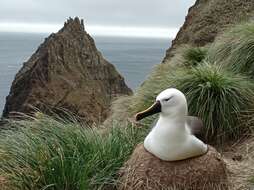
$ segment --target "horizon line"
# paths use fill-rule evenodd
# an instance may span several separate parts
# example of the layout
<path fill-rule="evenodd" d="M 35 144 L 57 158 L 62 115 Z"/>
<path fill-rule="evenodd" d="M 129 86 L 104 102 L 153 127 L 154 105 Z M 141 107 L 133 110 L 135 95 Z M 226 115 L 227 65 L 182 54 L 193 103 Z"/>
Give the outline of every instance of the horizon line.
<path fill-rule="evenodd" d="M 110 25 L 106 26 L 100 25 L 86 25 L 85 28 L 86 32 L 93 36 L 126 37 L 132 37 L 155 38 L 165 38 L 170 39 L 175 38 L 176 35 L 178 31 L 178 28 L 153 27 L 146 27 L 124 26 L 118 26 Z M 31 33 L 46 34 L 55 33 L 59 31 L 63 26 L 64 25 L 58 24 L 36 23 L 32 23 L 18 22 L 20 23 L 12 22 L 0 22 L 0 32 L 21 33 Z"/>

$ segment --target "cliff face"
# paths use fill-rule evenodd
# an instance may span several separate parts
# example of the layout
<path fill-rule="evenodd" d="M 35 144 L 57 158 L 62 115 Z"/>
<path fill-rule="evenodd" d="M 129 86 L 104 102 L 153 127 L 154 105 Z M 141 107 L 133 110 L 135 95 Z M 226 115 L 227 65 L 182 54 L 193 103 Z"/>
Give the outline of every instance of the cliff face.
<path fill-rule="evenodd" d="M 189 10 L 185 22 L 178 33 L 176 37 L 172 42 L 172 46 L 167 50 L 166 55 L 163 62 L 167 62 L 174 54 L 174 50 L 178 47 L 183 44 L 187 44 L 195 46 L 203 46 L 208 43 L 213 42 L 218 33 L 222 32 L 226 27 L 231 25 L 245 20 L 250 18 L 254 16 L 254 0 L 197 0 L 195 4 Z"/>
<path fill-rule="evenodd" d="M 11 112 L 33 113 L 35 107 L 44 112 L 49 112 L 53 111 L 57 113 L 62 109 L 68 110 L 81 117 L 87 122 L 101 122 L 107 117 L 110 104 L 113 98 L 119 95 L 128 95 L 132 93 L 125 83 L 123 78 L 117 71 L 114 66 L 104 59 L 99 51 L 97 50 L 93 39 L 85 32 L 83 22 L 77 18 L 73 19 L 70 18 L 64 25 L 64 26 L 58 33 L 50 35 L 31 57 L 23 66 L 16 76 L 12 84 L 10 92 L 6 100 L 6 104 L 3 113 L 3 117 L 8 117 L 12 115 Z"/>

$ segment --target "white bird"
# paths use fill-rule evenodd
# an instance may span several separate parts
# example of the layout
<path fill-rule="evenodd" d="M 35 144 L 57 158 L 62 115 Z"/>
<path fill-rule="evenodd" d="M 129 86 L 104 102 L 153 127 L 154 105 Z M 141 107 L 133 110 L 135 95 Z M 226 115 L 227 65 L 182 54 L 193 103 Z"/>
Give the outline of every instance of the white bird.
<path fill-rule="evenodd" d="M 189 158 L 197 156 L 204 154 L 208 151 L 208 146 L 200 140 L 193 135 L 193 132 L 202 126 L 202 122 L 195 117 L 188 116 L 188 111 L 186 98 L 184 94 L 180 91 L 174 88 L 170 88 L 163 91 L 157 96 L 156 101 L 151 107 L 144 111 L 136 114 L 136 121 L 143 119 L 143 118 L 156 113 L 160 113 L 158 121 L 147 136 L 144 141 L 144 146 L 146 150 L 162 160 L 169 161 L 183 160 Z"/>

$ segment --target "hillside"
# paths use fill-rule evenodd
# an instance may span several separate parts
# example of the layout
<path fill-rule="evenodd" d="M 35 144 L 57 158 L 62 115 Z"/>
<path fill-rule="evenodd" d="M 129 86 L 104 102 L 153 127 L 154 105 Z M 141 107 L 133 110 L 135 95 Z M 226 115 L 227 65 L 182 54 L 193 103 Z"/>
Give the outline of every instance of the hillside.
<path fill-rule="evenodd" d="M 51 34 L 39 47 L 31 57 L 23 66 L 17 74 L 12 84 L 10 93 L 7 98 L 5 107 L 3 113 L 3 117 L 11 117 L 17 112 L 29 114 L 37 110 L 50 114 L 53 113 L 61 114 L 67 111 L 71 112 L 77 116 L 82 120 L 89 123 L 97 122 L 102 122 L 107 116 L 111 102 L 114 98 L 120 95 L 128 95 L 132 93 L 125 83 L 124 79 L 117 71 L 114 66 L 104 59 L 102 55 L 96 48 L 94 41 L 84 29 L 83 21 L 76 18 L 74 19 L 70 18 L 59 32 L 55 34 Z"/>
<path fill-rule="evenodd" d="M 184 23 L 180 29 L 176 37 L 172 42 L 172 46 L 167 50 L 166 55 L 163 61 L 165 63 L 174 55 L 174 51 L 179 47 L 184 44 L 188 44 L 192 46 L 204 46 L 209 43 L 213 42 L 216 36 L 222 32 L 227 28 L 235 24 L 240 22 L 245 21 L 254 16 L 254 4 L 253 0 L 198 0 L 196 2 L 189 10 Z"/>

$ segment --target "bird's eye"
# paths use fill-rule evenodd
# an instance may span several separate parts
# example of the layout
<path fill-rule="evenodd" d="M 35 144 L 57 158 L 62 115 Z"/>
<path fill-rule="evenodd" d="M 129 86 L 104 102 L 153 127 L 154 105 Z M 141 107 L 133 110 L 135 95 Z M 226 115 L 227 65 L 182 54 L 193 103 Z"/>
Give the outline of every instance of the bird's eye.
<path fill-rule="evenodd" d="M 164 101 L 168 101 L 173 97 L 168 98 L 164 99 Z"/>

